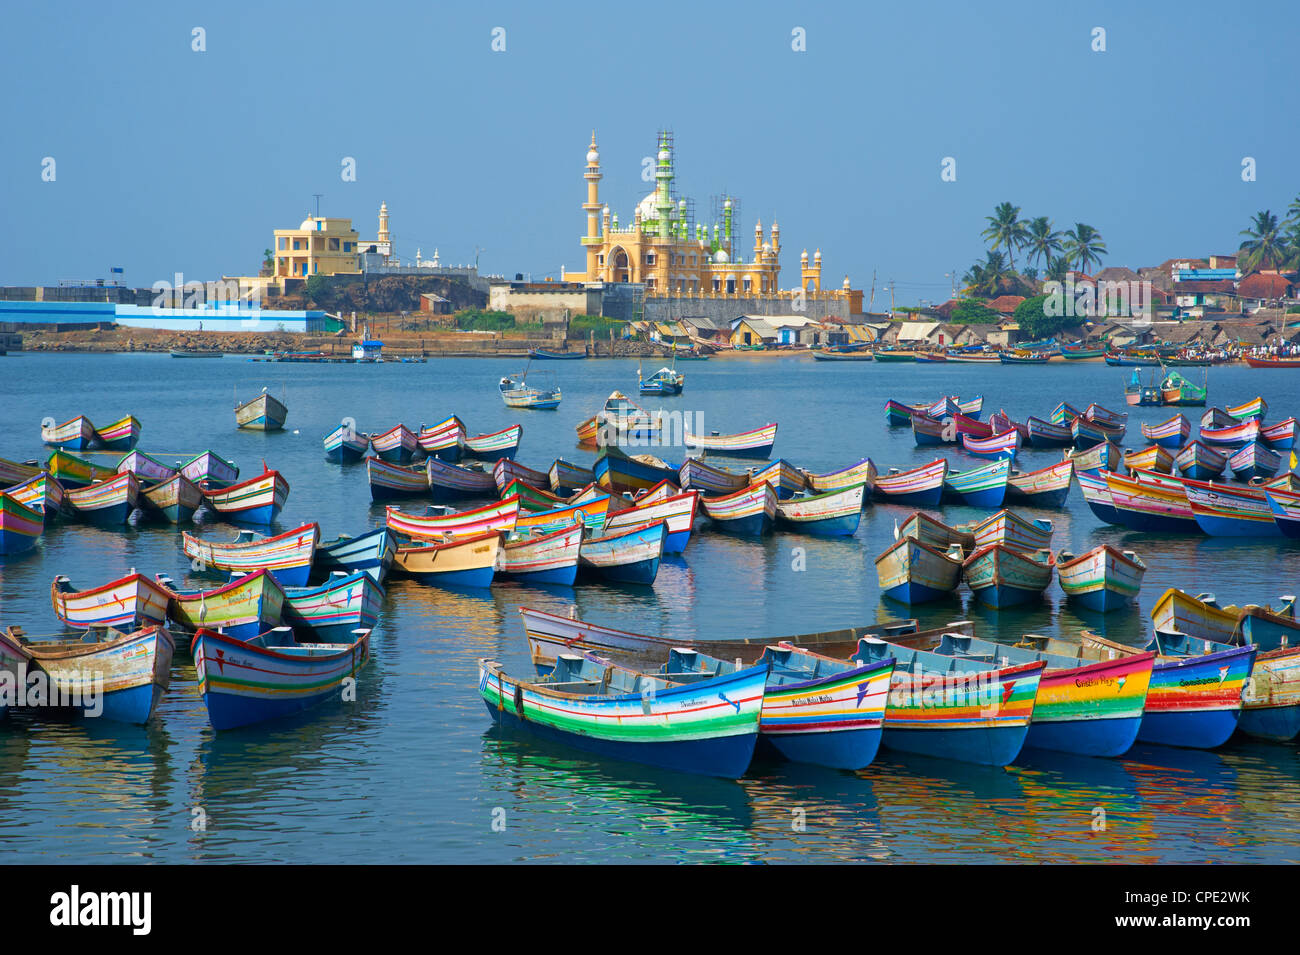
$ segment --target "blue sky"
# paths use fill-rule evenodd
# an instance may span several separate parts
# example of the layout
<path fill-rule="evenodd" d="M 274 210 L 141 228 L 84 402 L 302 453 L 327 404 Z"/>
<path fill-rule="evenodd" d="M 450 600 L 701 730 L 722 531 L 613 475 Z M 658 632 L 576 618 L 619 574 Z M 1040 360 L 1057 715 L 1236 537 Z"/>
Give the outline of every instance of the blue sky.
<path fill-rule="evenodd" d="M 387 200 L 399 255 L 439 252 L 445 264 L 479 260 L 484 272 L 559 277 L 560 267 L 582 268 L 584 151 L 595 126 L 603 163 L 602 198 L 625 220 L 650 186 L 639 175 L 660 126 L 675 131 L 679 189 L 707 213 L 710 197 L 727 190 L 742 201 L 741 244 L 748 254 L 755 217 L 782 225 L 783 286 L 796 285 L 799 249 L 823 249 L 826 282 L 868 288 L 876 272 L 876 306 L 887 305 L 891 278 L 900 304 L 947 299 L 950 273 L 982 257 L 984 216 L 1005 199 L 1064 228 L 1082 220 L 1100 230 L 1110 250 L 1104 264 L 1135 266 L 1235 249 L 1252 213 L 1267 207 L 1280 214 L 1300 192 L 1300 130 L 1291 118 L 1300 3 L 1040 3 L 409 3 L 83 3 L 7 5 L 0 34 L 3 122 L 0 284 L 45 284 L 101 277 L 121 265 L 130 284 L 255 273 L 274 228 L 297 226 L 322 192 L 321 213 L 352 218 L 364 238 L 373 237 L 379 203 Z M 943 157 L 956 159 L 957 181 L 939 179 Z M 356 158 L 356 182 L 341 181 L 342 158 Z M 1257 181 L 1242 182 L 1242 158 L 1256 159 Z M 1093 27 L 1106 29 L 1106 52 L 1091 50 Z M 206 52 L 191 50 L 193 27 L 206 31 Z M 491 50 L 493 28 L 505 28 L 505 52 Z M 806 30 L 806 52 L 790 48 L 794 28 Z M 41 181 L 43 158 L 55 159 L 55 182 Z"/>

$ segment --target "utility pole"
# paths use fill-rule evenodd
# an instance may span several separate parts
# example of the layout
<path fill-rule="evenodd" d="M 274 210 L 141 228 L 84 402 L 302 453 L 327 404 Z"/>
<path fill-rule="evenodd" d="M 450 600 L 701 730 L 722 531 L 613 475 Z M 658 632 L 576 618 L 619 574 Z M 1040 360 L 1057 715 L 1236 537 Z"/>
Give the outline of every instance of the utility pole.
<path fill-rule="evenodd" d="M 894 280 L 891 279 L 889 284 L 890 292 L 890 315 L 891 319 L 894 318 L 895 312 L 895 285 Z"/>
<path fill-rule="evenodd" d="M 319 218 L 319 206 L 320 200 L 323 196 L 323 194 L 313 194 L 316 201 L 316 218 Z"/>
<path fill-rule="evenodd" d="M 872 279 L 869 304 L 868 309 L 868 314 L 872 311 L 874 303 L 874 293 L 876 282 L 876 270 L 873 268 L 873 275 Z"/>

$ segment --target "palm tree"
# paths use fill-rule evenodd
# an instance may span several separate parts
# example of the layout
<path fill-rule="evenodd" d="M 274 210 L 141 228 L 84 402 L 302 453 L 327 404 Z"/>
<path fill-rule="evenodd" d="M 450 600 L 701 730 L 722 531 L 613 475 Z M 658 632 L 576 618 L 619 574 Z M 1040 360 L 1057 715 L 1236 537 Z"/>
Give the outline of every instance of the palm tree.
<path fill-rule="evenodd" d="M 1091 263 L 1101 265 L 1101 256 L 1107 254 L 1107 250 L 1100 234 L 1094 228 L 1083 223 L 1076 223 L 1075 227 L 1064 234 L 1064 250 L 1067 260 L 1075 264 L 1080 271 L 1087 272 Z"/>
<path fill-rule="evenodd" d="M 1051 281 L 1064 282 L 1070 269 L 1070 260 L 1063 255 L 1056 257 L 1049 257 L 1047 263 L 1044 275 L 1045 279 Z"/>
<path fill-rule="evenodd" d="M 1287 221 L 1300 224 L 1300 195 L 1290 203 L 1288 210 L 1288 214 Z"/>
<path fill-rule="evenodd" d="M 1062 251 L 1061 233 L 1054 230 L 1048 217 L 1035 217 L 1027 223 L 1027 239 L 1024 243 L 1029 262 L 1040 261 L 1044 263 L 1050 262 L 1053 253 Z"/>
<path fill-rule="evenodd" d="M 996 207 L 994 215 L 985 218 L 989 224 L 980 235 L 990 241 L 994 250 L 1005 247 L 1010 263 L 1010 267 L 1014 272 L 1014 251 L 1025 244 L 1028 235 L 1025 224 L 1019 217 L 1020 207 L 1013 205 L 1009 202 L 1003 202 Z"/>
<path fill-rule="evenodd" d="M 1266 267 L 1273 269 L 1281 268 L 1291 256 L 1288 242 L 1281 233 L 1281 226 L 1277 216 L 1266 210 L 1255 214 L 1250 227 L 1239 234 L 1248 237 L 1240 244 L 1241 264 L 1243 272 L 1258 271 Z"/>
<path fill-rule="evenodd" d="M 963 277 L 968 293 L 976 296 L 995 297 L 1001 292 L 1003 286 L 1009 279 L 1012 274 L 1002 253 L 997 251 L 988 251 L 984 262 L 974 264 Z"/>

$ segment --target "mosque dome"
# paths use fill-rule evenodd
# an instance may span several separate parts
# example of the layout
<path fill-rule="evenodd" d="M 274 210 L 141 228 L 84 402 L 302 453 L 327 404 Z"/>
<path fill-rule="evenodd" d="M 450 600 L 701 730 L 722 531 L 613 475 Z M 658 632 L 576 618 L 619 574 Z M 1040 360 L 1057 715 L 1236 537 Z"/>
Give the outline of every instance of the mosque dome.
<path fill-rule="evenodd" d="M 671 157 L 670 153 L 667 149 L 663 149 L 658 152 L 657 158 L 660 162 L 664 162 L 668 161 Z"/>
<path fill-rule="evenodd" d="M 658 214 L 657 205 L 658 197 L 657 192 L 652 192 L 639 202 L 636 208 L 636 212 L 644 219 L 656 218 Z"/>
<path fill-rule="evenodd" d="M 593 148 L 587 154 L 587 164 L 596 164 L 599 160 L 599 154 L 597 150 Z"/>
<path fill-rule="evenodd" d="M 724 264 L 728 263 L 729 259 L 728 255 L 725 249 L 720 249 L 714 254 L 713 261 L 718 264 Z"/>

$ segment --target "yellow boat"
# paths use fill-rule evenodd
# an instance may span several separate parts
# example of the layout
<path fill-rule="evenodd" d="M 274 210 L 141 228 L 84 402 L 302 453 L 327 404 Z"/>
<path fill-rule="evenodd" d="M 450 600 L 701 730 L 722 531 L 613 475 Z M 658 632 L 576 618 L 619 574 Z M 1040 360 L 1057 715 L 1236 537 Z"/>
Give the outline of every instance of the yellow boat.
<path fill-rule="evenodd" d="M 392 573 L 411 577 L 422 582 L 443 586 L 485 588 L 491 585 L 500 554 L 502 537 L 499 532 L 494 531 L 473 537 L 430 545 L 397 549 Z"/>

